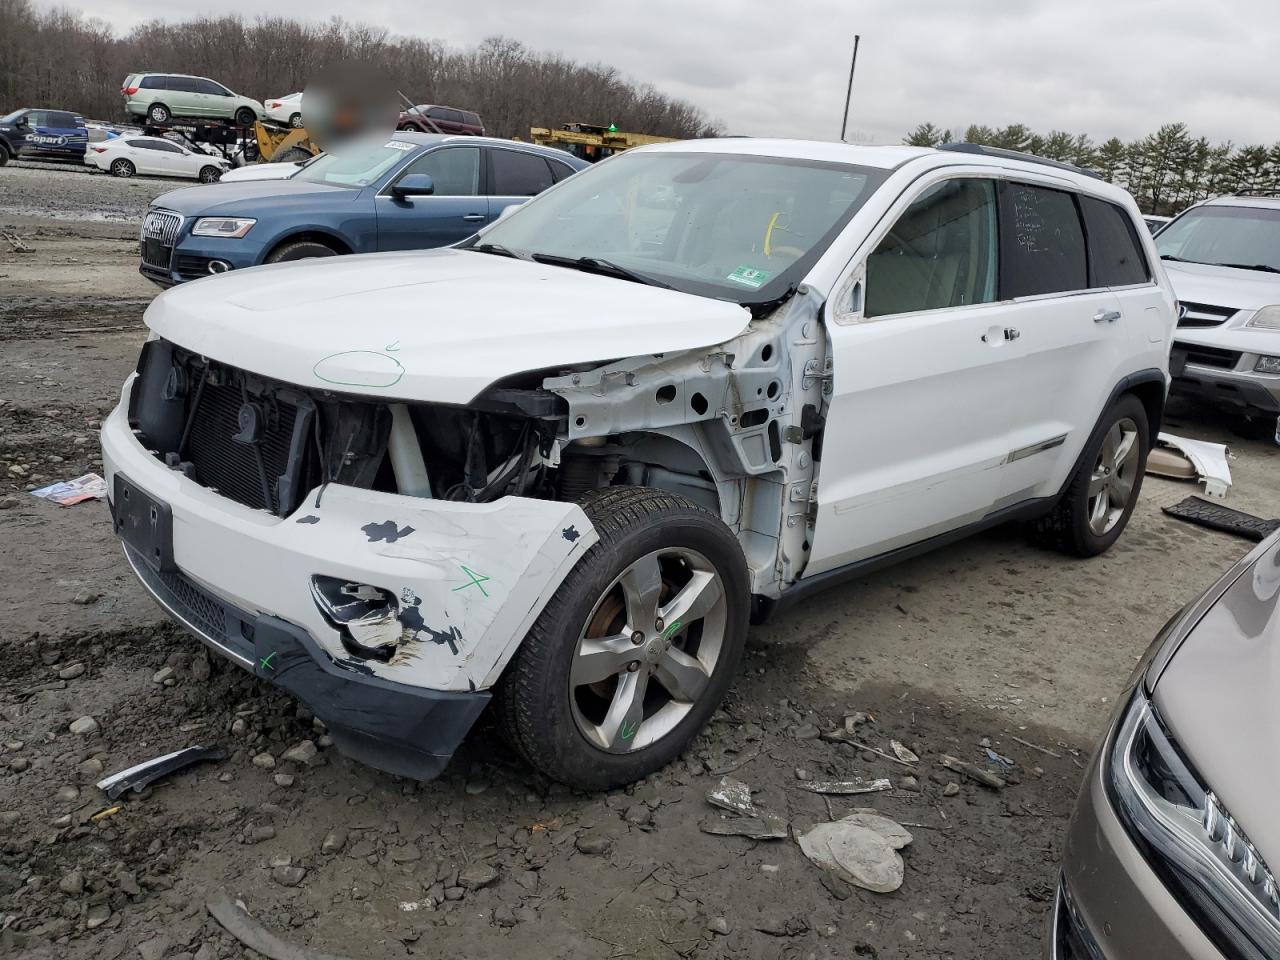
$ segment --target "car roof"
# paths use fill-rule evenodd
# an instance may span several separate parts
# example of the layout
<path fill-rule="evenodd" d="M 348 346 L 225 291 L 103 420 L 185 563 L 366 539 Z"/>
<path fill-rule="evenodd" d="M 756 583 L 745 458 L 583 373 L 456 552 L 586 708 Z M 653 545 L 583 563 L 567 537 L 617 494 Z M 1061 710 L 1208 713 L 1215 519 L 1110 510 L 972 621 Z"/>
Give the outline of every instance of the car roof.
<path fill-rule="evenodd" d="M 1225 206 L 1248 207 L 1263 209 L 1280 209 L 1280 195 L 1242 193 L 1215 197 L 1202 202 L 1195 206 Z"/>
<path fill-rule="evenodd" d="M 484 144 L 524 150 L 559 159 L 567 157 L 575 160 L 579 159 L 566 151 L 528 142 L 495 137 L 448 134 L 426 133 L 408 130 L 396 130 L 390 135 L 394 139 L 424 145 L 430 145 L 448 142 L 463 143 L 471 145 Z"/>
<path fill-rule="evenodd" d="M 680 141 L 642 146 L 627 152 L 698 152 L 746 155 L 843 163 L 894 171 L 910 163 L 921 170 L 959 166 L 982 166 L 1051 177 L 1066 181 L 1083 192 L 1115 199 L 1127 196 L 1126 192 L 1088 173 L 1062 165 L 1044 162 L 1028 155 L 1027 159 L 1005 153 L 996 155 L 900 145 L 857 145 L 828 141 L 728 137 Z"/>

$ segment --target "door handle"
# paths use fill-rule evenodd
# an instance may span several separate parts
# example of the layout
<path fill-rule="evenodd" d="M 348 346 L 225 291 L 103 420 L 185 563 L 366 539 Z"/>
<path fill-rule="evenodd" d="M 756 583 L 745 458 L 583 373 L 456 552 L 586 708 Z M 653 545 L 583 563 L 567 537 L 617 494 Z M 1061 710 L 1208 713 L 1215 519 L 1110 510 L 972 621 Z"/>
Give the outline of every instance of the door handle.
<path fill-rule="evenodd" d="M 1093 322 L 1097 323 L 1108 322 L 1114 322 L 1121 319 L 1122 315 L 1120 311 L 1116 310 L 1101 310 L 1093 316 Z"/>
<path fill-rule="evenodd" d="M 477 222 L 485 219 L 485 214 L 474 213 L 472 214 L 464 215 L 461 220 L 468 222 Z"/>
<path fill-rule="evenodd" d="M 981 340 L 985 343 L 1014 341 L 1020 337 L 1021 333 L 1017 328 L 1009 327 L 1001 328 L 993 328 L 981 336 Z"/>

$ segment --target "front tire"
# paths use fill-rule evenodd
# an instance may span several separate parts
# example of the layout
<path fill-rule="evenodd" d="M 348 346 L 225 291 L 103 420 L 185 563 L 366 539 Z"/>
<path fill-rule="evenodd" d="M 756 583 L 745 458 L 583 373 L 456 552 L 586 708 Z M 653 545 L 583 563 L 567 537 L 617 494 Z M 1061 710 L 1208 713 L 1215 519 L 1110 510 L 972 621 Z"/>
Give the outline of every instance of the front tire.
<path fill-rule="evenodd" d="M 217 166 L 208 165 L 201 168 L 198 178 L 201 183 L 208 184 L 217 182 L 223 173 Z"/>
<path fill-rule="evenodd" d="M 1127 394 L 1118 399 L 1106 412 L 1090 437 L 1073 478 L 1052 513 L 1037 522 L 1033 528 L 1033 539 L 1039 544 L 1079 557 L 1092 557 L 1105 552 L 1116 541 L 1127 524 L 1138 499 L 1145 471 L 1150 442 L 1149 425 L 1145 407 L 1135 395 Z"/>
<path fill-rule="evenodd" d="M 273 263 L 286 262 L 317 257 L 324 257 L 337 255 L 337 251 L 323 244 L 313 241 L 298 241 L 291 243 L 286 243 L 272 252 L 266 259 L 265 263 Z"/>
<path fill-rule="evenodd" d="M 242 107 L 235 112 L 234 121 L 239 127 L 247 127 L 253 125 L 257 119 L 256 113 L 251 109 L 247 107 Z"/>
<path fill-rule="evenodd" d="M 136 169 L 133 163 L 127 159 L 123 158 L 119 158 L 111 162 L 110 169 L 110 173 L 114 176 L 122 178 L 130 178 L 135 175 Z"/>
<path fill-rule="evenodd" d="M 148 110 L 147 117 L 152 124 L 161 125 L 168 123 L 171 118 L 171 111 L 163 104 L 157 103 L 151 105 Z"/>
<path fill-rule="evenodd" d="M 9 162 L 10 156 L 9 150 L 5 144 L 0 143 L 0 167 L 4 166 Z"/>
<path fill-rule="evenodd" d="M 494 699 L 507 738 L 532 766 L 552 778 L 581 789 L 603 790 L 639 780 L 676 759 L 707 723 L 735 677 L 748 625 L 750 592 L 745 561 L 737 538 L 719 518 L 682 497 L 648 487 L 616 487 L 590 494 L 581 505 L 601 537 L 564 580 L 533 625 L 504 674 Z"/>

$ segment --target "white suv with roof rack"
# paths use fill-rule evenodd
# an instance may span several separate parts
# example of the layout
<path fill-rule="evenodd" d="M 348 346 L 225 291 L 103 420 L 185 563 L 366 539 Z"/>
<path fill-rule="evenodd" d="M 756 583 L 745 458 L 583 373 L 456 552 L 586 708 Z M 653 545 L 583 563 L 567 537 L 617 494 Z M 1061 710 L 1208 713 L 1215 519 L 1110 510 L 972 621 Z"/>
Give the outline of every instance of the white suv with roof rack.
<path fill-rule="evenodd" d="M 455 248 L 276 264 L 198 280 L 161 294 L 145 313 L 152 337 L 102 433 L 112 512 L 130 564 L 149 592 L 204 643 L 310 704 L 343 751 L 390 772 L 424 779 L 436 775 L 479 714 L 492 701 L 511 740 L 535 768 L 578 787 L 605 788 L 641 778 L 679 755 L 709 720 L 733 679 L 750 620 L 826 586 L 1003 521 L 1027 520 L 1038 542 L 1084 557 L 1109 549 L 1131 516 L 1165 400 L 1175 301 L 1138 209 L 1129 194 L 1075 169 L 1015 154 L 725 138 L 636 148 L 566 179 Z"/>
<path fill-rule="evenodd" d="M 1171 357 L 1174 391 L 1199 398 L 1250 417 L 1280 417 L 1280 190 L 1245 192 L 1211 199 L 1188 208 L 1160 232 L 1155 242 L 1182 309 Z"/>

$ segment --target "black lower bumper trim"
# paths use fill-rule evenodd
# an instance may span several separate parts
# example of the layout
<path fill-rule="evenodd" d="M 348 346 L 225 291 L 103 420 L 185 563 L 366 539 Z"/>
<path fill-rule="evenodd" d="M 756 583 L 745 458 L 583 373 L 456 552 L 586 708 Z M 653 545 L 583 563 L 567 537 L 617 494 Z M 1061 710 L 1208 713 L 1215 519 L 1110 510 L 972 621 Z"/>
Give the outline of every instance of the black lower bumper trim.
<path fill-rule="evenodd" d="M 1171 392 L 1180 396 L 1204 400 L 1216 406 L 1237 410 L 1258 411 L 1265 414 L 1280 415 L 1280 401 L 1261 384 L 1237 379 L 1217 378 L 1209 374 L 1202 374 L 1198 371 L 1191 371 L 1173 379 Z"/>
<path fill-rule="evenodd" d="M 460 692 L 432 690 L 398 683 L 376 676 L 358 661 L 336 661 L 302 628 L 274 616 L 249 614 L 214 597 L 179 571 L 161 575 L 148 566 L 131 546 L 125 545 L 125 554 L 136 575 L 165 611 L 203 642 L 303 701 L 328 727 L 336 745 L 346 755 L 369 766 L 415 780 L 429 780 L 439 775 L 490 699 L 488 691 Z"/>

